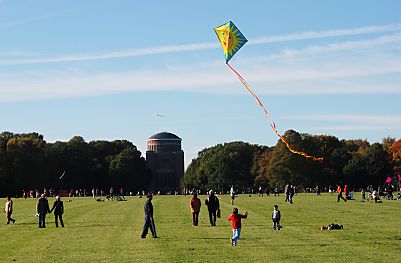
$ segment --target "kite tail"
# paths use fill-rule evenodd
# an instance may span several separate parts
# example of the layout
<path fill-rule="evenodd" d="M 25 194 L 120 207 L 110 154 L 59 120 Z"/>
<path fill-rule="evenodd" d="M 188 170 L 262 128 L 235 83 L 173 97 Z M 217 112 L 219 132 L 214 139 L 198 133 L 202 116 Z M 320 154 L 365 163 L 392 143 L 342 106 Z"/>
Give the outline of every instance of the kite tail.
<path fill-rule="evenodd" d="M 269 119 L 269 114 L 267 110 L 265 108 L 262 103 L 257 96 L 250 88 L 247 84 L 246 82 L 240 74 L 228 63 L 226 63 L 229 68 L 233 71 L 242 83 L 250 93 L 256 100 L 261 108 L 262 108 L 266 119 Z"/>
<path fill-rule="evenodd" d="M 274 123 L 270 125 L 272 128 L 279 137 L 286 145 L 289 150 L 293 153 L 301 155 L 305 157 L 306 158 L 311 159 L 315 161 L 320 161 L 318 162 L 323 163 L 323 157 L 319 157 L 319 158 L 312 156 L 309 155 L 304 152 L 293 149 L 286 139 L 285 140 L 284 136 L 279 133 L 277 129 L 275 124 Z"/>
<path fill-rule="evenodd" d="M 315 161 L 323 162 L 323 157 L 317 158 L 313 156 L 311 156 L 303 152 L 293 149 L 286 139 L 280 134 L 276 128 L 274 122 L 271 126 L 273 130 L 278 136 L 286 145 L 289 150 L 293 153 L 301 155 L 305 157 L 305 158 L 312 159 Z M 238 78 L 250 93 L 256 100 L 261 108 L 263 109 L 264 115 L 266 119 L 269 119 L 269 114 L 267 110 L 265 108 L 262 103 L 257 96 L 250 88 L 247 84 L 243 77 L 228 63 L 226 63 L 229 68 L 235 73 Z"/>

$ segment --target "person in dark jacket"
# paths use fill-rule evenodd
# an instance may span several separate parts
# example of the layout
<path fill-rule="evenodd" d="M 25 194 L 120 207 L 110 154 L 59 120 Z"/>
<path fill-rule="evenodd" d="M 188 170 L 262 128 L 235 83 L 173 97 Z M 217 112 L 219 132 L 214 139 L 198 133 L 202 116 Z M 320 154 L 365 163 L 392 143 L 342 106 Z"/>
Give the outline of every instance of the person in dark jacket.
<path fill-rule="evenodd" d="M 216 226 L 216 213 L 219 208 L 219 200 L 214 194 L 213 190 L 210 190 L 209 192 L 209 196 L 205 201 L 205 203 L 208 208 L 210 222 L 212 226 Z"/>
<path fill-rule="evenodd" d="M 46 214 L 51 212 L 50 211 L 48 201 L 45 194 L 42 194 L 40 198 L 38 199 L 37 206 L 36 211 L 37 209 L 37 213 L 39 216 L 39 228 L 45 228 L 45 226 Z"/>
<path fill-rule="evenodd" d="M 60 221 L 60 223 L 63 228 L 64 226 L 64 225 L 63 221 L 62 216 L 64 212 L 64 210 L 63 201 L 60 200 L 60 196 L 56 196 L 56 200 L 53 205 L 52 210 L 51 208 L 50 213 L 54 211 L 55 220 L 55 224 L 57 228 L 58 226 L 58 218 Z"/>
<path fill-rule="evenodd" d="M 149 194 L 147 196 L 147 201 L 145 202 L 144 209 L 144 221 L 145 221 L 143 229 L 141 236 L 141 238 L 146 238 L 146 236 L 148 233 L 148 229 L 150 228 L 153 238 L 158 238 L 156 232 L 153 215 L 153 206 L 151 200 L 152 202 L 152 196 L 153 195 Z"/>
<path fill-rule="evenodd" d="M 273 230 L 280 230 L 281 228 L 280 222 L 281 218 L 281 213 L 279 209 L 278 210 L 278 205 L 274 205 L 274 209 L 272 215 L 273 226 Z"/>

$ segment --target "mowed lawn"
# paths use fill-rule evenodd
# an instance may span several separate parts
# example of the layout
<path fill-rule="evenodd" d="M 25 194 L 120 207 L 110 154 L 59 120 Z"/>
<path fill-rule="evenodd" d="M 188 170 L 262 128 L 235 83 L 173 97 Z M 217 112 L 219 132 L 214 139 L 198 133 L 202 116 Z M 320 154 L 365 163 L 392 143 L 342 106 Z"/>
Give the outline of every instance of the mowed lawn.
<path fill-rule="evenodd" d="M 125 201 L 97 202 L 91 198 L 64 198 L 65 212 L 64 216 L 65 228 L 55 228 L 53 213 L 47 216 L 47 229 L 38 229 L 35 214 L 36 199 L 14 199 L 14 210 L 15 225 L 5 225 L 5 215 L 0 226 L 0 262 L 365 262 L 401 262 L 401 201 L 383 199 L 383 203 L 359 202 L 359 194 L 356 200 L 338 203 L 336 195 L 324 194 L 318 198 L 315 194 L 299 194 L 294 197 L 294 205 L 284 202 L 284 195 L 264 197 L 241 195 L 234 201 L 241 213 L 248 209 L 249 217 L 244 220 L 238 247 L 231 247 L 229 240 L 231 233 L 231 223 L 225 220 L 231 213 L 232 206 L 228 195 L 220 196 L 222 218 L 218 219 L 216 228 L 209 226 L 207 209 L 204 203 L 206 196 L 200 196 L 202 203 L 199 227 L 193 227 L 189 206 L 190 196 L 155 196 L 153 201 L 156 227 L 159 239 L 152 239 L 150 233 L 145 240 L 140 237 L 143 224 L 143 210 L 144 198 L 130 197 Z M 278 204 L 282 214 L 281 223 L 283 227 L 281 231 L 272 231 L 271 215 L 274 204 Z M 344 230 L 320 231 L 319 226 L 336 223 L 344 225 Z M 55 201 L 50 197 L 50 205 Z M 69 199 L 73 202 L 65 202 Z"/>

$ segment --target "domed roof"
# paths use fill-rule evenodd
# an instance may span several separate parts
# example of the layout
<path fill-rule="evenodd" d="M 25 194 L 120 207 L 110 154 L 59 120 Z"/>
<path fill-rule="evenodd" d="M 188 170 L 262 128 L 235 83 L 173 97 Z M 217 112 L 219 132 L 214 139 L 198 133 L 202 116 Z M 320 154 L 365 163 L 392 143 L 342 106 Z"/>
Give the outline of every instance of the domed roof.
<path fill-rule="evenodd" d="M 171 133 L 167 132 L 162 132 L 160 133 L 155 134 L 148 139 L 150 140 L 180 140 L 182 139 L 177 136 Z"/>

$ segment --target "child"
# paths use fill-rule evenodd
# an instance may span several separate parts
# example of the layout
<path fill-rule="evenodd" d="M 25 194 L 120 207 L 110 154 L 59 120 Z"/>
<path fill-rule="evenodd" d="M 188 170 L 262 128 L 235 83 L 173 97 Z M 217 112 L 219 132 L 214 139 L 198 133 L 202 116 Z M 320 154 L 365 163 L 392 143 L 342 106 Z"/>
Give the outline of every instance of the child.
<path fill-rule="evenodd" d="M 232 225 L 233 237 L 229 239 L 232 246 L 236 246 L 237 245 L 237 241 L 240 237 L 241 227 L 241 218 L 247 218 L 248 213 L 246 210 L 244 214 L 238 214 L 238 210 L 237 208 L 233 208 L 232 215 L 226 219 L 229 221 L 232 221 Z"/>
<path fill-rule="evenodd" d="M 278 209 L 278 205 L 274 205 L 274 209 L 272 215 L 273 226 L 273 230 L 280 230 L 281 226 L 280 225 L 281 214 L 279 210 Z"/>

